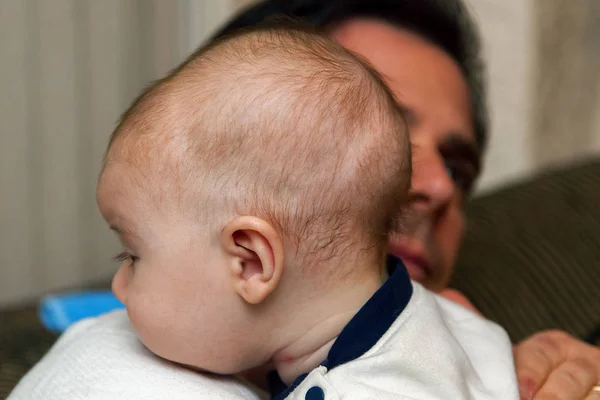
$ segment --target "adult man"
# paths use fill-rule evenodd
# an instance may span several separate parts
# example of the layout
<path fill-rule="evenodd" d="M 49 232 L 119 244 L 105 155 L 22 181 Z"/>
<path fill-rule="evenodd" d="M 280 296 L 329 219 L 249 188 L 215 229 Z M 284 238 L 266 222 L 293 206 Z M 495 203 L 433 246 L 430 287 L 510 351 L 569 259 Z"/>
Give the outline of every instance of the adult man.
<path fill-rule="evenodd" d="M 258 3 L 235 18 L 221 33 L 256 23 L 270 16 L 281 14 L 305 18 L 312 23 L 325 29 L 342 45 L 364 57 L 383 76 L 403 109 L 410 131 L 414 149 L 410 215 L 404 217 L 402 235 L 395 235 L 390 241 L 390 253 L 404 261 L 412 278 L 432 290 L 444 293 L 453 271 L 464 230 L 463 204 L 479 171 L 481 155 L 485 144 L 487 124 L 478 36 L 470 16 L 460 0 L 295 0 L 272 0 Z M 600 395 L 600 351 L 560 332 L 542 332 L 515 346 L 517 369 L 523 398 L 582 399 Z"/>

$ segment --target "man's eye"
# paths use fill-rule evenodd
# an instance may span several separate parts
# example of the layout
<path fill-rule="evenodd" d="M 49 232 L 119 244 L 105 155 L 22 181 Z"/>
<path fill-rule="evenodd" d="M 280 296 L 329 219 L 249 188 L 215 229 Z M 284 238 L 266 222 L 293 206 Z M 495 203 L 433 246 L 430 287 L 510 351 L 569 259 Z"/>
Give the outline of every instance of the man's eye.
<path fill-rule="evenodd" d="M 119 262 L 123 262 L 128 260 L 132 262 L 133 263 L 137 261 L 138 259 L 138 257 L 132 255 L 126 252 L 121 252 L 123 253 L 120 253 L 116 256 L 114 258 L 115 261 Z"/>
<path fill-rule="evenodd" d="M 453 160 L 446 160 L 446 169 L 450 177 L 453 181 L 456 187 L 464 193 L 469 194 L 476 178 L 476 174 L 475 170 L 469 163 Z"/>
<path fill-rule="evenodd" d="M 464 196 L 468 196 L 472 189 L 475 181 L 479 173 L 480 165 L 480 154 L 476 144 L 467 142 L 462 138 L 454 136 L 446 139 L 439 147 L 439 152 L 444 161 L 447 170 L 450 177 L 453 181 L 456 188 L 460 190 Z"/>

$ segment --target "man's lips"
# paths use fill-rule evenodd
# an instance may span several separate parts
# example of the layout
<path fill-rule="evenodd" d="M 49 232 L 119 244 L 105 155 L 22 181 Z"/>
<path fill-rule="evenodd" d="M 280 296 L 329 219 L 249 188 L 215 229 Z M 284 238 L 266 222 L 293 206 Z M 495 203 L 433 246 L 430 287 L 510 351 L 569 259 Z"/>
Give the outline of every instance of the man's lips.
<path fill-rule="evenodd" d="M 418 282 L 424 282 L 428 276 L 428 272 L 423 266 L 423 264 L 417 261 L 410 258 L 405 257 L 401 257 L 403 261 L 409 275 L 412 279 Z"/>
<path fill-rule="evenodd" d="M 396 257 L 400 258 L 404 263 L 409 274 L 412 279 L 418 282 L 422 282 L 429 278 L 432 273 L 430 264 L 425 256 L 423 251 L 414 248 L 410 249 L 404 246 L 393 246 L 390 249 L 390 253 Z"/>

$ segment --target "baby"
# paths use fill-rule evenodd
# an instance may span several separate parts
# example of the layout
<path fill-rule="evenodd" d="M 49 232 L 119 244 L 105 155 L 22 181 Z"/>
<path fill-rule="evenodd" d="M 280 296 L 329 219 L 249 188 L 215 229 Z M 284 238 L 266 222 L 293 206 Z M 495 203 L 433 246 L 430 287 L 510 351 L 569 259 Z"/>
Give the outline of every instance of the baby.
<path fill-rule="evenodd" d="M 268 364 L 273 365 L 282 381 L 276 399 L 517 399 L 509 339 L 498 327 L 412 283 L 401 267 L 388 279 L 385 267 L 387 234 L 407 197 L 410 180 L 411 155 L 406 127 L 392 95 L 371 68 L 335 43 L 303 28 L 264 26 L 233 35 L 198 51 L 177 69 L 144 92 L 128 110 L 111 138 L 96 193 L 101 213 L 122 243 L 121 266 L 113 281 L 113 291 L 128 309 L 75 325 L 20 384 L 10 398 L 85 398 L 254 399 L 261 395 L 248 384 L 207 374 L 232 375 Z"/>

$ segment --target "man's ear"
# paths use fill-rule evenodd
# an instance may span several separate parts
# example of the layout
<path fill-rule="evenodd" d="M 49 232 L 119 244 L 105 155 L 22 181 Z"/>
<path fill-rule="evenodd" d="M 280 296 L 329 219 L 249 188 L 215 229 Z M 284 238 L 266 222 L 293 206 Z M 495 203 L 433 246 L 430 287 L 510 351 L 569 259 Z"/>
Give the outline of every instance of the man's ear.
<path fill-rule="evenodd" d="M 221 233 L 220 242 L 227 256 L 227 262 L 231 272 L 233 287 L 237 294 L 250 304 L 259 304 L 276 288 L 283 272 L 284 252 L 281 238 L 273 226 L 261 218 L 250 216 L 241 216 L 230 221 Z"/>

